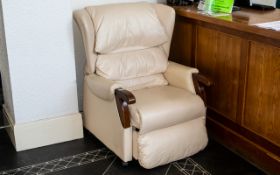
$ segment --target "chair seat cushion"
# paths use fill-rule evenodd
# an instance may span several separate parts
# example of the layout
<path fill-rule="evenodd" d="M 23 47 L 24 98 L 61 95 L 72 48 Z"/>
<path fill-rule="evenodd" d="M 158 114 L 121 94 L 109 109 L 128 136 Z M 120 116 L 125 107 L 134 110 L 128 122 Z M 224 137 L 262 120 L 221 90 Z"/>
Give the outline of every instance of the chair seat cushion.
<path fill-rule="evenodd" d="M 200 117 L 205 116 L 206 110 L 203 102 L 200 97 L 186 90 L 178 88 L 171 86 L 157 86 L 157 87 L 141 89 L 141 90 L 132 91 L 136 98 L 136 103 L 132 105 L 129 105 L 130 111 L 132 117 L 131 119 L 132 125 L 139 129 L 141 134 L 151 131 L 168 127 Z"/>

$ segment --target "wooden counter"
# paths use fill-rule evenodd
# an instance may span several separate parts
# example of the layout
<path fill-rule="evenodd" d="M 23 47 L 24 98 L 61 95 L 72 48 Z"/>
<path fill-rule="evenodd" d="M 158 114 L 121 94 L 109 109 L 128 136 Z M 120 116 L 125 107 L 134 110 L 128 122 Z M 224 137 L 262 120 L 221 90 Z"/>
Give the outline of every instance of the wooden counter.
<path fill-rule="evenodd" d="M 175 7 L 176 11 L 176 13 L 180 16 L 196 20 L 205 22 L 212 23 L 221 27 L 225 27 L 238 31 L 246 32 L 251 33 L 269 38 L 280 40 L 280 36 L 279 32 L 271 30 L 265 30 L 261 28 L 254 26 L 254 24 L 262 23 L 264 22 L 279 21 L 280 19 L 280 11 L 279 9 L 273 10 L 268 10 L 264 11 L 260 10 L 247 9 L 243 8 L 239 11 L 234 12 L 228 17 L 211 17 L 207 15 L 202 15 L 200 11 L 197 10 L 196 6 L 185 6 L 183 7 Z"/>
<path fill-rule="evenodd" d="M 197 67 L 202 73 L 207 75 L 214 80 L 215 85 L 207 90 L 208 102 L 208 113 L 207 124 L 209 132 L 214 138 L 229 148 L 264 170 L 273 174 L 280 174 L 280 32 L 256 27 L 254 24 L 273 21 L 280 20 L 280 10 L 264 11 L 260 11 L 249 9 L 241 9 L 241 11 L 235 12 L 230 16 L 224 17 L 212 17 L 202 14 L 196 10 L 196 6 L 187 6 L 183 7 L 174 7 L 177 14 L 176 21 L 171 49 L 171 60 L 190 66 Z"/>

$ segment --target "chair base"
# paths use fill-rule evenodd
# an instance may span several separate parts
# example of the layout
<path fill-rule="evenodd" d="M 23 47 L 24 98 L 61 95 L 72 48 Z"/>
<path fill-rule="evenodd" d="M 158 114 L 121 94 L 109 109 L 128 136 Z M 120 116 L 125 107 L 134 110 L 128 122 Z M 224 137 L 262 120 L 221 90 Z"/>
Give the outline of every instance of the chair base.
<path fill-rule="evenodd" d="M 111 150 L 123 161 L 126 162 L 131 161 L 133 157 L 138 160 L 141 166 L 148 169 L 178 160 L 194 154 L 205 148 L 207 144 L 208 140 L 205 124 L 205 117 L 202 117 L 195 119 L 169 127 L 155 130 L 145 133 L 141 133 L 131 128 L 123 129 L 118 114 L 114 99 L 111 101 L 105 101 L 92 94 L 86 84 L 84 86 L 84 126 Z"/>

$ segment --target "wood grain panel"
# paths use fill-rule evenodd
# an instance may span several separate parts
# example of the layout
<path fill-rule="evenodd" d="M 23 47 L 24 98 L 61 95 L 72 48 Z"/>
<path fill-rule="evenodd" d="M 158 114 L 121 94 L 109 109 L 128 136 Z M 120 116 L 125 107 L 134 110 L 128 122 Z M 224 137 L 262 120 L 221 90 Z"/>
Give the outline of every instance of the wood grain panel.
<path fill-rule="evenodd" d="M 242 39 L 238 37 L 203 27 L 197 27 L 197 38 L 196 65 L 201 72 L 206 75 L 210 76 L 214 80 L 214 85 L 207 92 L 208 106 L 233 121 L 236 121 L 237 107 L 238 94 L 239 80 L 240 64 L 241 48 Z"/>
<path fill-rule="evenodd" d="M 280 125 L 280 48 L 275 47 L 256 42 L 251 42 L 249 57 L 248 78 L 247 83 L 245 108 L 243 122 L 243 126 L 249 129 L 270 140 L 279 146 L 280 144 L 280 131 L 279 133 Z"/>
<path fill-rule="evenodd" d="M 280 37 L 279 32 L 256 27 L 251 24 L 273 21 L 279 16 L 280 10 L 268 11 L 262 11 L 242 8 L 241 11 L 233 12 L 231 21 L 205 15 L 201 15 L 196 6 L 185 6 L 183 7 L 175 7 L 177 18 L 172 48 L 173 50 L 172 56 L 176 55 L 178 62 L 188 65 L 193 65 L 199 68 L 201 73 L 213 79 L 215 84 L 207 92 L 208 104 L 207 121 L 209 134 L 231 149 L 245 157 L 245 158 L 271 174 L 279 174 L 280 170 L 280 103 Z"/>
<path fill-rule="evenodd" d="M 226 146 L 226 147 L 247 160 L 248 161 L 265 171 L 267 173 L 273 175 L 279 175 L 280 169 L 279 162 L 280 164 L 280 159 L 279 154 L 274 154 L 253 142 L 238 132 L 236 132 L 221 124 L 217 121 L 210 118 L 207 118 L 207 127 L 209 136 L 213 139 Z"/>
<path fill-rule="evenodd" d="M 193 25 L 186 20 L 180 17 L 177 17 L 176 20 L 172 41 L 170 53 L 170 60 L 189 66 L 193 65 L 192 61 L 194 53 L 193 44 L 193 40 L 195 35 L 193 32 Z"/>

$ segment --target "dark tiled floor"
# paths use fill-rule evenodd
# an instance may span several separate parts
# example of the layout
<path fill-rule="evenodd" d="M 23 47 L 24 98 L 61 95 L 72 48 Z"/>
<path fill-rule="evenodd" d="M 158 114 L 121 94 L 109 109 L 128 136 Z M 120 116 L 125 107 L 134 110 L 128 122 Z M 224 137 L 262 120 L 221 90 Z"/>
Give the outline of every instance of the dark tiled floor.
<path fill-rule="evenodd" d="M 213 174 L 222 175 L 262 175 L 266 174 L 264 173 L 252 165 L 250 164 L 240 157 L 231 152 L 227 149 L 213 140 L 210 140 L 209 144 L 205 150 L 193 156 L 192 155 L 193 161 L 194 160 L 206 169 Z"/>
<path fill-rule="evenodd" d="M 73 141 L 40 148 L 17 153 L 14 149 L 5 131 L 0 129 L 0 175 L 2 171 L 40 163 L 78 154 L 100 149 L 104 149 L 103 144 L 99 142 L 96 138 L 87 132 L 84 139 L 77 140 Z M 120 160 L 112 154 L 104 159 L 74 167 L 66 168 L 62 170 L 51 173 L 49 174 L 66 175 L 97 175 L 101 174 L 112 175 L 141 175 L 145 174 L 154 175 L 175 175 L 188 174 L 188 171 L 183 169 L 183 164 L 188 158 L 174 163 L 149 170 L 144 169 L 135 161 L 130 162 L 127 167 L 123 167 Z M 205 150 L 191 157 L 189 161 L 193 161 L 197 163 L 207 171 L 214 175 L 258 175 L 265 174 L 245 161 L 211 139 Z M 199 171 L 194 174 L 204 174 Z"/>
<path fill-rule="evenodd" d="M 105 147 L 92 136 L 88 135 L 83 139 L 63 143 L 30 150 L 17 153 L 14 148 L 8 137 L 8 136 L 4 130 L 0 130 L 0 171 L 10 169 L 16 168 L 24 166 L 43 162 L 48 161 L 55 159 L 85 152 L 101 148 Z"/>

